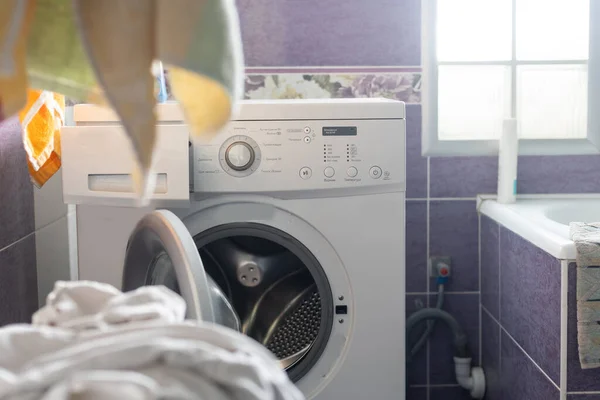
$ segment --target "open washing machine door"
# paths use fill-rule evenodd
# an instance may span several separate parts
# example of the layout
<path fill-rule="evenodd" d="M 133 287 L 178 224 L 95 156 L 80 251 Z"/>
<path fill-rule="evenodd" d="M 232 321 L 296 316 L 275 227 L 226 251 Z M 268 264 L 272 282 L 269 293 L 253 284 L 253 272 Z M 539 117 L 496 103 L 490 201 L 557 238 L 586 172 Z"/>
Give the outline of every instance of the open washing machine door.
<path fill-rule="evenodd" d="M 212 228 L 192 236 L 182 221 L 170 211 L 160 210 L 146 215 L 139 221 L 128 242 L 123 273 L 123 290 L 128 291 L 147 285 L 164 285 L 180 294 L 188 305 L 187 317 L 221 324 L 240 331 L 261 343 L 275 355 L 292 380 L 296 381 L 306 375 L 320 358 L 328 341 L 332 327 L 333 315 L 333 301 L 327 277 L 315 257 L 299 242 L 284 232 L 265 225 L 249 223 L 231 223 Z"/>
<path fill-rule="evenodd" d="M 123 273 L 123 290 L 127 291 L 148 285 L 163 285 L 181 295 L 187 303 L 186 317 L 219 324 L 240 331 L 240 321 L 230 303 L 214 280 L 205 273 L 204 267 L 193 240 L 182 221 L 169 211 L 159 210 L 148 214 L 139 221 L 129 239 L 126 251 Z"/>

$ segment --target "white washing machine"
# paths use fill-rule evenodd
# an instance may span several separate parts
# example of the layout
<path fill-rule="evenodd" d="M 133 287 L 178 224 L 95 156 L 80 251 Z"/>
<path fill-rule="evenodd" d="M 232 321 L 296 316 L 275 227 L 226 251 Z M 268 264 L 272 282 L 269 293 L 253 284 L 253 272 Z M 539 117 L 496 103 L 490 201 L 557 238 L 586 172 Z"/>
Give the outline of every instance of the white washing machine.
<path fill-rule="evenodd" d="M 236 118 L 209 142 L 189 144 L 188 132 L 177 104 L 158 105 L 157 184 L 151 207 L 136 209 L 131 180 L 131 152 L 114 113 L 91 106 L 77 106 L 74 111 L 76 126 L 63 129 L 62 137 L 64 202 L 77 204 L 78 278 L 107 282 L 127 290 L 146 284 L 163 284 L 181 293 L 188 303 L 188 315 L 218 322 L 240 330 L 264 344 L 280 359 L 282 367 L 307 397 L 320 400 L 353 399 L 403 399 L 405 390 L 404 308 L 405 178 L 405 104 L 381 99 L 309 101 L 311 100 L 243 102 Z"/>

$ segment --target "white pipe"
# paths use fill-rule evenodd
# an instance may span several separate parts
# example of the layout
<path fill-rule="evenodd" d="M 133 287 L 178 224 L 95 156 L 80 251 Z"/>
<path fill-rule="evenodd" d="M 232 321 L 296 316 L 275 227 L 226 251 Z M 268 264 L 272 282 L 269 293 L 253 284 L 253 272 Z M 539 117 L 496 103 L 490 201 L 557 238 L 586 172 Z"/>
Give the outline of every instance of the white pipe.
<path fill-rule="evenodd" d="M 477 399 L 483 399 L 485 392 L 485 377 L 483 369 L 480 367 L 471 367 L 471 358 L 464 358 L 454 357 L 456 379 L 460 386 L 469 391 L 472 398 Z"/>

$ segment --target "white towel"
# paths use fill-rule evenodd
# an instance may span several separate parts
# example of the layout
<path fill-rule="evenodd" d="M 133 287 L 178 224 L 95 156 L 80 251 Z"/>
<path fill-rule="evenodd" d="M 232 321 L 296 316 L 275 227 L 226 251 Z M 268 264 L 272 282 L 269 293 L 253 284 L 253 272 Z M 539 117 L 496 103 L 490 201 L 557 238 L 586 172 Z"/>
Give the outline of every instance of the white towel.
<path fill-rule="evenodd" d="M 14 325 L 0 329 L 0 400 L 98 400 L 119 399 L 145 400 L 172 399 L 227 400 L 231 399 L 264 400 L 303 400 L 303 396 L 288 378 L 273 355 L 261 345 L 250 338 L 228 328 L 196 321 L 183 321 L 185 305 L 180 297 L 164 287 L 146 287 L 124 294 L 109 286 L 90 282 L 59 282 L 47 300 L 47 305 L 34 315 L 34 325 Z"/>

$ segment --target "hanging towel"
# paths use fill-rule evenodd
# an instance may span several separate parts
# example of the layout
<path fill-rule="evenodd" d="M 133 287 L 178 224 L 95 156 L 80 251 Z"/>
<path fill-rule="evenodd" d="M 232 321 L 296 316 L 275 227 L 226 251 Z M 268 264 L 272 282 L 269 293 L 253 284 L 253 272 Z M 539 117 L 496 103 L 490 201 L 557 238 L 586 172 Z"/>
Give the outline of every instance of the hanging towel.
<path fill-rule="evenodd" d="M 31 0 L 5 2 L 2 7 L 19 22 L 19 4 L 26 4 L 25 14 L 33 16 L 30 24 L 19 25 L 26 36 L 26 74 L 11 75 L 4 86 L 13 85 L 15 93 L 6 98 L 0 85 L 0 103 L 8 113 L 14 112 L 14 106 L 6 107 L 6 101 L 21 98 L 21 107 L 25 100 L 24 87 L 28 77 L 30 87 L 60 93 L 79 102 L 89 102 L 113 108 L 121 119 L 135 155 L 137 168 L 133 173 L 136 190 L 143 206 L 152 192 L 155 177 L 152 173 L 156 135 L 154 80 L 151 72 L 152 62 L 161 61 L 169 72 L 170 86 L 174 96 L 180 103 L 192 134 L 197 137 L 213 135 L 229 120 L 243 89 L 243 60 L 238 19 L 234 0 Z M 0 36 L 0 49 L 12 49 L 6 33 Z M 0 52 L 0 65 L 6 61 L 9 66 L 10 51 Z M 16 46 L 17 50 L 24 51 L 24 46 Z M 14 61 L 25 59 L 13 56 Z"/>
<path fill-rule="evenodd" d="M 579 354 L 579 358 L 582 369 L 600 368 L 600 223 L 581 223 L 575 222 L 570 224 L 570 235 L 575 244 L 577 252 L 576 296 L 577 306 L 577 330 Z"/>
<path fill-rule="evenodd" d="M 185 304 L 182 298 L 165 287 L 158 286 L 144 287 L 125 294 L 106 284 L 83 282 L 57 282 L 54 291 L 48 296 L 46 305 L 34 315 L 34 325 L 11 325 L 0 329 L 0 397 L 4 400 L 104 400 L 120 399 L 151 400 L 167 398 L 171 399 L 258 400 L 304 400 L 303 396 L 288 378 L 273 355 L 265 348 L 247 336 L 227 328 L 198 321 L 183 321 Z"/>
<path fill-rule="evenodd" d="M 58 170 L 61 166 L 60 153 L 60 131 L 64 123 L 64 115 L 65 103 L 64 96 L 47 91 L 29 90 L 26 107 L 22 109 L 19 115 L 23 132 L 23 139 L 27 157 L 28 168 L 33 182 L 38 188 L 43 186 Z"/>

